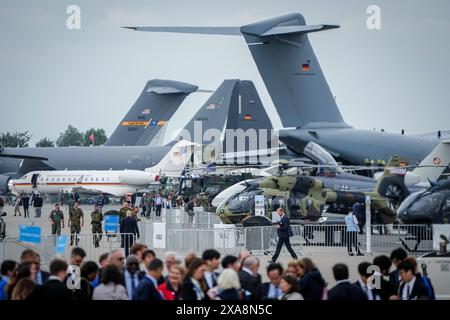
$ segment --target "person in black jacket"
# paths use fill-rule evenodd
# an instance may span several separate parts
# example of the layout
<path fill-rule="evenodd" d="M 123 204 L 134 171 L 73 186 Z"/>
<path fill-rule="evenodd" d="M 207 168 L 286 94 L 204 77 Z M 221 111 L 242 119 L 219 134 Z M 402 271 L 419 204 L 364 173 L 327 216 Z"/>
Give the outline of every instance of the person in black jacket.
<path fill-rule="evenodd" d="M 24 211 L 24 218 L 29 218 L 29 209 L 30 197 L 26 194 L 24 194 L 22 198 L 22 204 Z"/>
<path fill-rule="evenodd" d="M 87 261 L 82 264 L 80 272 L 81 277 L 80 284 L 80 289 L 74 290 L 73 293 L 75 300 L 92 300 L 94 288 L 91 283 L 93 281 L 96 279 L 99 271 L 99 268 L 96 262 L 92 261 Z"/>
<path fill-rule="evenodd" d="M 37 287 L 33 293 L 29 297 L 30 300 L 65 300 L 63 301 L 73 300 L 72 292 L 68 289 L 67 284 L 63 282 L 67 276 L 67 272 L 68 264 L 64 260 L 56 259 L 51 262 L 50 267 L 50 277 L 43 286 Z"/>
<path fill-rule="evenodd" d="M 134 239 L 139 237 L 139 229 L 137 224 L 137 220 L 132 216 L 132 213 L 129 209 L 127 212 L 127 216 L 121 221 L 120 226 L 120 233 L 124 234 L 124 246 L 125 256 L 127 257 L 129 254 L 129 250 L 132 245 L 133 245 L 134 241 Z"/>
<path fill-rule="evenodd" d="M 128 296 L 130 300 L 134 298 L 133 297 L 141 280 L 142 280 L 145 275 L 145 272 L 139 270 L 139 265 L 140 265 L 138 257 L 130 253 L 126 260 L 126 266 L 125 270 L 123 274 L 123 282 L 127 291 Z"/>
<path fill-rule="evenodd" d="M 394 287 L 391 282 L 387 280 L 389 277 L 389 272 L 391 265 L 391 261 L 388 256 L 381 255 L 374 258 L 373 263 L 374 266 L 378 267 L 380 272 L 375 272 L 374 275 L 375 279 L 375 283 L 379 280 L 379 288 L 375 288 L 374 291 L 382 300 L 388 300 L 394 293 Z"/>
<path fill-rule="evenodd" d="M 163 300 L 163 296 L 158 290 L 157 279 L 161 277 L 163 269 L 163 263 L 160 259 L 156 258 L 151 261 L 148 267 L 147 273 L 140 281 L 133 298 L 135 300 L 158 301 Z"/>
<path fill-rule="evenodd" d="M 273 263 L 268 265 L 267 270 L 267 276 L 270 281 L 262 283 L 259 289 L 258 300 L 279 300 L 283 293 L 280 284 L 282 278 L 283 272 L 283 268 L 281 264 L 277 263 Z"/>
<path fill-rule="evenodd" d="M 189 269 L 185 277 L 181 286 L 180 291 L 178 298 L 182 300 L 205 300 L 209 299 L 206 293 L 208 288 L 204 279 L 204 274 L 207 268 L 206 262 L 202 259 L 196 257 L 189 265 Z"/>
<path fill-rule="evenodd" d="M 415 267 L 411 261 L 405 260 L 399 264 L 397 268 L 401 279 L 401 282 L 397 284 L 395 289 L 396 295 L 391 296 L 390 300 L 428 300 L 429 296 L 428 292 L 420 277 L 417 277 Z"/>
<path fill-rule="evenodd" d="M 368 262 L 361 262 L 358 266 L 358 273 L 360 274 L 360 278 L 359 280 L 355 282 L 355 285 L 362 289 L 368 300 L 381 300 L 381 298 L 378 293 L 375 289 L 374 286 L 375 284 L 370 281 L 372 275 L 371 268 L 372 265 Z"/>
<path fill-rule="evenodd" d="M 33 205 L 35 212 L 35 218 L 40 218 L 41 216 L 41 212 L 43 204 L 43 200 L 41 196 L 39 194 L 35 194 L 35 195 L 33 198 Z"/>
<path fill-rule="evenodd" d="M 277 259 L 281 251 L 283 244 L 285 244 L 287 248 L 293 259 L 297 259 L 297 256 L 291 246 L 289 238 L 293 236 L 293 233 L 291 228 L 289 219 L 286 214 L 284 208 L 277 208 L 277 214 L 282 218 L 277 226 L 278 243 L 277 244 L 275 253 L 269 263 L 276 262 Z"/>
<path fill-rule="evenodd" d="M 253 256 L 249 256 L 243 260 L 242 264 L 242 268 L 238 274 L 241 285 L 241 287 L 244 291 L 246 299 L 256 300 L 258 296 L 258 290 L 260 286 L 262 281 L 261 276 L 258 272 L 259 266 L 259 261 L 257 257 Z"/>
<path fill-rule="evenodd" d="M 301 275 L 299 282 L 299 291 L 302 295 L 305 300 L 321 300 L 323 295 L 324 289 L 326 285 L 325 281 L 322 276 L 320 272 L 315 265 L 311 259 L 307 258 L 299 259 L 299 267 Z"/>
<path fill-rule="evenodd" d="M 343 264 L 337 264 L 333 266 L 333 274 L 336 281 L 336 285 L 328 291 L 328 300 L 343 301 L 351 300 L 354 301 L 363 301 L 367 299 L 362 289 L 355 285 L 350 282 L 349 277 L 349 273 L 347 265 Z"/>
<path fill-rule="evenodd" d="M 37 253 L 35 253 L 35 255 L 33 259 L 33 263 L 36 271 L 35 281 L 37 285 L 43 285 L 49 278 L 51 273 L 41 270 L 41 259 L 39 254 Z"/>
<path fill-rule="evenodd" d="M 393 250 L 390 256 L 391 262 L 395 265 L 396 269 L 389 274 L 390 282 L 392 287 L 395 287 L 399 284 L 400 280 L 400 276 L 398 268 L 399 264 L 404 261 L 407 257 L 407 252 L 402 248 L 398 248 L 394 250 Z"/>

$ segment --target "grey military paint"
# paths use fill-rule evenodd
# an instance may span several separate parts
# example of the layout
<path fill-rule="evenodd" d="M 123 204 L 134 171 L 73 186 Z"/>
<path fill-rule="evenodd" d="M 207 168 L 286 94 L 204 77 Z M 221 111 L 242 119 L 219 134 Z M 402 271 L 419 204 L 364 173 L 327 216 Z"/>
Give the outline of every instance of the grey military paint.
<path fill-rule="evenodd" d="M 12 177 L 18 177 L 28 172 L 38 170 L 106 170 L 110 169 L 117 170 L 130 169 L 143 170 L 156 164 L 169 151 L 175 140 L 164 146 L 112 146 L 78 147 L 38 148 L 5 148 L 0 151 L 0 193 L 5 193 L 8 179 Z M 195 135 L 194 130 L 194 121 L 201 121 L 204 126 L 203 130 L 216 129 L 220 132 L 224 129 L 229 117 L 230 122 L 227 128 L 264 128 L 271 127 L 270 121 L 262 105 L 252 81 L 225 80 L 193 117 L 184 129 L 188 131 L 192 140 Z M 151 91 L 167 93 L 175 88 L 166 85 L 158 88 L 152 87 Z M 183 89 L 176 88 L 184 93 L 197 90 L 195 86 L 186 85 Z M 246 122 L 242 117 L 250 113 L 255 121 Z M 211 142 L 202 140 L 198 143 L 207 143 Z"/>
<path fill-rule="evenodd" d="M 142 92 L 134 104 L 104 145 L 107 146 L 149 146 L 161 130 L 172 117 L 186 97 L 193 92 L 199 89 L 197 86 L 191 84 L 169 80 L 154 79 L 147 82 Z"/>
<path fill-rule="evenodd" d="M 422 160 L 437 144 L 437 139 L 422 139 L 417 137 L 352 128 L 343 119 L 316 57 L 308 38 L 308 33 L 337 28 L 337 25 L 307 25 L 303 16 L 298 12 L 242 26 L 237 33 L 237 27 L 133 27 L 138 31 L 192 33 L 196 34 L 243 35 L 265 84 L 278 112 L 285 129 L 280 131 L 280 140 L 287 145 L 290 150 L 297 152 L 310 140 L 326 148 L 337 160 L 351 164 L 364 164 L 366 159 L 375 161 L 380 160 L 386 161 L 394 154 L 400 154 L 414 164 Z"/>

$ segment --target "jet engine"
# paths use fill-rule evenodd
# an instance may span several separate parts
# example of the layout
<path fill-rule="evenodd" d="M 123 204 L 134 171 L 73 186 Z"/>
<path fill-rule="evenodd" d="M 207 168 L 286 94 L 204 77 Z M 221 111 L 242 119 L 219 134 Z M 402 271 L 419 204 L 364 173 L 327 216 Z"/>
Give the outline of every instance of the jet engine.
<path fill-rule="evenodd" d="M 5 194 L 9 192 L 8 183 L 11 177 L 7 175 L 0 174 L 0 195 L 3 194 Z"/>
<path fill-rule="evenodd" d="M 136 170 L 126 170 L 119 174 L 119 179 L 122 183 L 131 185 L 140 186 L 145 186 L 159 181 L 159 176 L 156 174 L 151 172 L 147 172 Z"/>

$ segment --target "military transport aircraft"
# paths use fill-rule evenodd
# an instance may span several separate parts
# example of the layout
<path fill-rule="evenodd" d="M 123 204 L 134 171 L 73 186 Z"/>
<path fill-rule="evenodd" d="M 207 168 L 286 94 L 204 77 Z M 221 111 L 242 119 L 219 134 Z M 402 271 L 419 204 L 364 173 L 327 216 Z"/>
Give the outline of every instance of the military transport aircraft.
<path fill-rule="evenodd" d="M 339 28 L 339 25 L 307 25 L 303 16 L 299 13 L 293 13 L 238 27 L 153 27 L 125 27 L 139 31 L 185 33 L 211 35 L 222 35 L 243 36 L 246 42 L 279 115 L 284 127 L 279 133 L 280 139 L 291 150 L 300 154 L 306 144 L 312 140 L 327 150 L 342 164 L 364 165 L 367 159 L 375 161 L 382 160 L 387 161 L 392 154 L 400 154 L 411 164 L 416 164 L 432 151 L 438 142 L 438 138 L 423 139 L 419 137 L 354 128 L 344 121 L 308 38 L 307 34 Z"/>

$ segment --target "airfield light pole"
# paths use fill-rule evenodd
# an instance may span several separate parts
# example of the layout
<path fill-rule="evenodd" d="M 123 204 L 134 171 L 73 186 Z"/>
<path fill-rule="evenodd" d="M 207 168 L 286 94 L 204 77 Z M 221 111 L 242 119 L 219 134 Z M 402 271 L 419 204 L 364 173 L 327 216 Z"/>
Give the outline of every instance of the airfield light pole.
<path fill-rule="evenodd" d="M 371 198 L 370 196 L 366 196 L 365 198 L 365 202 L 366 222 L 366 249 L 367 253 L 371 253 L 372 252 L 371 243 Z"/>

